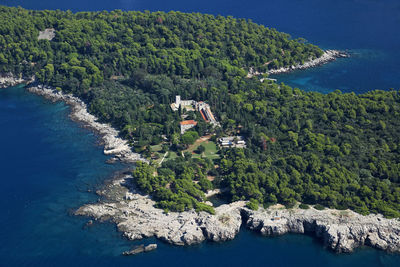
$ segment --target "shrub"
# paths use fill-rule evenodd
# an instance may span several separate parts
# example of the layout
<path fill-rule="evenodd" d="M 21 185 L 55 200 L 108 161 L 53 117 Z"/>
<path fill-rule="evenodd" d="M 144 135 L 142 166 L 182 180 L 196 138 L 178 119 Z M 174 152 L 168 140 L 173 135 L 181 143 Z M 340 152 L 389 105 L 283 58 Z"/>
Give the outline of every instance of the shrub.
<path fill-rule="evenodd" d="M 250 200 L 246 205 L 246 207 L 252 210 L 258 210 L 258 201 L 255 199 L 250 199 Z"/>
<path fill-rule="evenodd" d="M 202 154 L 206 149 L 204 145 L 199 145 L 196 150 L 197 155 L 198 154 Z"/>
<path fill-rule="evenodd" d="M 300 209 L 309 209 L 310 208 L 309 205 L 301 203 L 299 206 Z"/>
<path fill-rule="evenodd" d="M 319 210 L 323 210 L 326 208 L 324 206 L 320 204 L 316 204 L 314 207 L 315 209 Z"/>

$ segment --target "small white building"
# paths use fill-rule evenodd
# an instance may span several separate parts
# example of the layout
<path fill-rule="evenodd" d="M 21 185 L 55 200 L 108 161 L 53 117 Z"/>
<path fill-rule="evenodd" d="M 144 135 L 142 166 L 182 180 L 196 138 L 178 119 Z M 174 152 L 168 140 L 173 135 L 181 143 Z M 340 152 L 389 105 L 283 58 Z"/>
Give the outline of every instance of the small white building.
<path fill-rule="evenodd" d="M 246 143 L 243 136 L 231 136 L 227 137 L 223 137 L 218 140 L 221 146 L 224 147 L 233 147 L 244 148 L 246 147 Z"/>
<path fill-rule="evenodd" d="M 184 134 L 187 130 L 196 126 L 197 124 L 197 122 L 193 120 L 188 120 L 180 122 L 180 123 L 181 134 Z"/>

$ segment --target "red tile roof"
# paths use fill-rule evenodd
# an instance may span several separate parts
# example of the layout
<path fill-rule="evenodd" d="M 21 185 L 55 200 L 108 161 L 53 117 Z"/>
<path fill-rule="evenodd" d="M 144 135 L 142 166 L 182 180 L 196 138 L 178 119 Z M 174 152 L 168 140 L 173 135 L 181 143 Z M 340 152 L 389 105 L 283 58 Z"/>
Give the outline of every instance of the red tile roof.
<path fill-rule="evenodd" d="M 181 125 L 197 125 L 197 122 L 193 120 L 188 120 L 180 122 Z"/>
<path fill-rule="evenodd" d="M 209 121 L 206 117 L 206 115 L 205 115 L 203 110 L 200 110 L 200 113 L 202 117 L 204 120 L 204 121 L 208 122 Z"/>

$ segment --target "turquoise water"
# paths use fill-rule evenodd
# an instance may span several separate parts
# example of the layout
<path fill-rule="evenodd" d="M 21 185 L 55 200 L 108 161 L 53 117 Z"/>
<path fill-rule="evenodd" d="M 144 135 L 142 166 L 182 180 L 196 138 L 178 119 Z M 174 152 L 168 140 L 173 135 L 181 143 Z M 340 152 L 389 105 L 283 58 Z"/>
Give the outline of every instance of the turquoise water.
<path fill-rule="evenodd" d="M 244 229 L 235 240 L 221 244 L 207 243 L 192 247 L 178 247 L 167 245 L 151 239 L 142 241 L 146 243 L 157 242 L 160 248 L 151 253 L 125 258 L 120 254 L 138 242 L 132 242 L 121 237 L 112 224 L 100 224 L 84 229 L 87 218 L 71 216 L 70 211 L 87 202 L 94 202 L 98 199 L 94 192 L 103 182 L 126 167 L 120 164 L 108 165 L 94 133 L 80 127 L 68 118 L 69 108 L 62 103 L 52 103 L 42 98 L 28 93 L 22 88 L 8 88 L 0 91 L 0 205 L 1 209 L 0 218 L 0 266 L 119 266 L 123 265 L 142 266 L 379 266 L 400 266 L 400 256 L 364 247 L 349 255 L 337 255 L 325 249 L 312 237 L 296 235 L 268 238 L 259 236 Z M 278 80 L 303 89 L 324 92 L 335 90 L 363 92 L 373 89 L 399 88 L 400 82 L 400 48 L 400 2 L 396 0 L 377 1 L 373 0 L 332 0 L 320 1 L 312 0 L 226 1 L 209 0 L 199 1 L 123 0 L 109 1 L 0 0 L 0 4 L 4 4 L 38 9 L 107 10 L 118 8 L 126 10 L 178 10 L 188 12 L 202 12 L 250 18 L 257 22 L 291 33 L 295 37 L 301 36 L 326 48 L 349 49 L 353 56 L 349 59 L 341 59 L 321 67 L 277 76 Z"/>

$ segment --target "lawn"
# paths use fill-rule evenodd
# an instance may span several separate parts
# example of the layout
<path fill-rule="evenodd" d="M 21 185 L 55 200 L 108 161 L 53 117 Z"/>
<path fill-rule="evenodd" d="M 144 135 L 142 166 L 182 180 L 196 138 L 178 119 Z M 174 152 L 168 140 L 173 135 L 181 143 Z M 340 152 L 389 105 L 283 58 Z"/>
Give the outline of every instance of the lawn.
<path fill-rule="evenodd" d="M 200 155 L 195 152 L 197 148 L 199 145 L 203 145 L 205 147 L 205 151 L 203 152 L 202 156 L 208 158 L 212 160 L 221 158 L 220 157 L 218 153 L 218 147 L 215 142 L 209 140 L 211 136 L 211 135 L 207 136 L 204 136 L 200 138 L 192 145 L 190 145 L 188 149 L 182 152 L 187 152 L 191 153 L 193 158 L 200 158 L 201 155 Z M 173 151 L 169 151 L 167 156 L 166 156 L 165 160 L 169 160 L 178 157 L 178 155 Z M 152 151 L 157 151 L 161 150 L 161 146 L 152 146 Z M 163 155 L 162 153 L 160 159 L 157 160 L 157 162 L 160 162 Z"/>
<path fill-rule="evenodd" d="M 156 152 L 160 152 L 162 149 L 162 145 L 160 144 L 158 145 L 151 146 L 151 151 Z"/>
<path fill-rule="evenodd" d="M 176 158 L 177 156 L 176 152 L 172 151 L 169 151 L 167 157 L 166 155 L 166 159 L 164 160 L 168 160 Z"/>
<path fill-rule="evenodd" d="M 211 159 L 219 159 L 220 157 L 218 153 L 217 155 L 218 150 L 217 145 L 212 141 L 207 140 L 203 142 L 196 142 L 194 145 L 190 146 L 188 150 L 185 151 L 190 152 L 191 152 L 193 158 L 198 158 L 201 156 L 200 155 L 194 152 L 197 148 L 199 145 L 203 145 L 205 147 L 205 151 L 203 154 L 204 157 Z"/>

